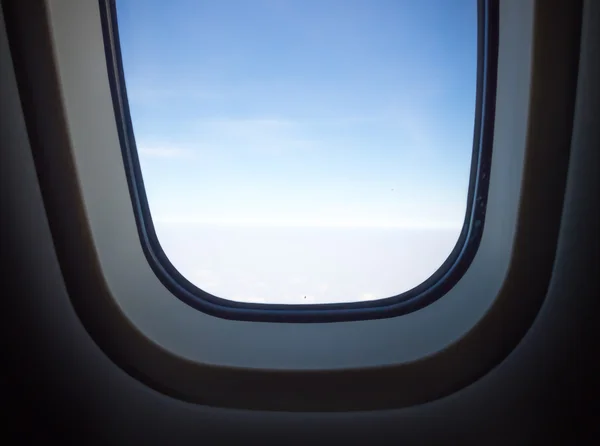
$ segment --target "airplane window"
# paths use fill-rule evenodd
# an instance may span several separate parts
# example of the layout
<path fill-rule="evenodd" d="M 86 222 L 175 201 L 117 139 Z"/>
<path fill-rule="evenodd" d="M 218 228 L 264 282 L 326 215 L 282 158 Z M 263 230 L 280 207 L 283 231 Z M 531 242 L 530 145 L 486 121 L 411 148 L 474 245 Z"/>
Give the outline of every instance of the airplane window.
<path fill-rule="evenodd" d="M 114 9 L 122 93 L 126 103 L 129 138 L 145 227 L 168 269 L 190 290 L 229 306 L 233 303 L 293 305 L 363 303 L 384 300 L 441 280 L 483 221 L 474 203 L 486 200 L 476 189 L 485 156 L 480 137 L 482 70 L 482 3 L 475 0 L 251 0 L 192 1 L 118 0 Z"/>

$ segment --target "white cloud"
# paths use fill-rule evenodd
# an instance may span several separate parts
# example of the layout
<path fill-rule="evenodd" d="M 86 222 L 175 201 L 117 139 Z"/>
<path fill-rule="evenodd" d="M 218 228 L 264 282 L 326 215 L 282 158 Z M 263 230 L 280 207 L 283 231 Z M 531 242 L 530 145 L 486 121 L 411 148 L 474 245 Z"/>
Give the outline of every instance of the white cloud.
<path fill-rule="evenodd" d="M 287 153 L 296 150 L 306 150 L 317 146 L 316 142 L 307 137 L 306 125 L 302 122 L 281 118 L 262 117 L 258 118 L 239 118 L 201 119 L 197 121 L 194 136 L 200 145 L 212 147 L 218 151 L 231 153 L 237 150 L 269 155 Z"/>
<path fill-rule="evenodd" d="M 174 159 L 186 159 L 190 158 L 194 156 L 194 152 L 190 149 L 181 147 L 173 146 L 154 146 L 140 145 L 138 148 L 138 153 L 144 158 Z"/>
<path fill-rule="evenodd" d="M 329 284 L 323 284 L 319 286 L 318 289 L 320 293 L 326 293 L 329 289 L 330 288 Z"/>
<path fill-rule="evenodd" d="M 152 218 L 155 223 L 182 225 L 203 225 L 233 227 L 310 227 L 323 228 L 327 227 L 366 228 L 395 228 L 418 229 L 460 229 L 464 221 L 440 220 L 427 219 L 419 220 L 406 220 L 395 219 L 385 220 L 381 219 L 365 220 L 343 219 L 338 220 L 328 219 L 286 219 L 248 218 L 244 217 L 236 218 L 202 218 L 191 215 L 157 215 Z"/>
<path fill-rule="evenodd" d="M 289 127 L 295 124 L 295 121 L 286 119 L 269 117 L 262 117 L 260 118 L 225 118 L 203 119 L 198 121 L 198 125 L 206 125 L 222 127 L 228 130 L 234 130 L 238 129 L 243 130 L 247 129 L 268 128 L 276 128 Z"/>
<path fill-rule="evenodd" d="M 152 85 L 141 85 L 135 80 L 128 83 L 127 95 L 130 102 L 146 105 L 151 104 L 163 104 L 174 100 L 183 98 L 187 100 L 200 100 L 213 99 L 219 96 L 214 90 L 208 87 L 203 89 L 195 85 L 172 87 L 168 87 Z"/>
<path fill-rule="evenodd" d="M 371 293 L 365 293 L 361 295 L 361 300 L 366 301 L 374 300 L 378 298 L 373 294 Z"/>

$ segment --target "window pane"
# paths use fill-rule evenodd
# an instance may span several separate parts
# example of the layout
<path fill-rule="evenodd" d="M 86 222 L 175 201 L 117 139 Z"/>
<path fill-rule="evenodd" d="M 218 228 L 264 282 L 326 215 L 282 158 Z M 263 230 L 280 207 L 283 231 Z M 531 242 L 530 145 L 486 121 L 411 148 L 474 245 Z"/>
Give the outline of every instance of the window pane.
<path fill-rule="evenodd" d="M 229 300 L 283 304 L 351 302 L 385 298 L 405 292 L 429 278 L 446 260 L 458 240 L 465 216 L 472 155 L 477 73 L 477 0 L 188 0 L 118 0 L 117 5 L 119 32 L 130 111 L 150 210 L 161 248 L 181 274 L 202 290 Z"/>

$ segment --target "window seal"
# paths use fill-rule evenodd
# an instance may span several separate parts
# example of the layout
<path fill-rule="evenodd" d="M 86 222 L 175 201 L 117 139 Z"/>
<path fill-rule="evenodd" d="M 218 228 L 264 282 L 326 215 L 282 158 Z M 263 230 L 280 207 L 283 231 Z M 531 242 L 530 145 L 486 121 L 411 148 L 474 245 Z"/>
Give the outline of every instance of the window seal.
<path fill-rule="evenodd" d="M 370 301 L 343 303 L 313 304 L 272 304 L 239 302 L 215 296 L 199 288 L 186 279 L 172 264 L 162 249 L 155 231 L 147 199 L 129 110 L 116 15 L 116 0 L 99 0 L 101 22 L 110 88 L 127 180 L 139 236 L 144 254 L 151 268 L 162 283 L 175 296 L 190 306 L 207 314 L 227 319 L 248 321 L 310 323 L 352 321 L 395 317 L 421 309 L 442 297 L 457 283 L 469 267 L 477 251 L 483 233 L 490 175 L 495 115 L 498 45 L 498 0 L 478 0 L 477 86 L 472 160 L 465 219 L 458 241 L 447 259 L 428 279 L 417 286 L 396 296 Z"/>
<path fill-rule="evenodd" d="M 536 1 L 501 3 L 495 147 L 487 213 L 487 227 L 472 265 L 446 297 L 423 309 L 399 318 L 325 324 L 255 323 L 219 318 L 191 309 L 164 287 L 151 269 L 140 246 L 127 187 L 108 83 L 97 2 L 42 2 L 32 7 L 14 1 L 3 6 L 27 132 L 22 146 L 32 153 L 41 194 L 36 200 L 43 200 L 56 256 L 46 261 L 58 262 L 67 294 L 78 319 L 103 353 L 128 374 L 158 392 L 193 403 L 225 408 L 262 410 L 336 412 L 395 409 L 426 403 L 463 389 L 501 364 L 530 332 L 551 288 L 568 173 L 577 79 L 582 1 L 561 3 L 547 9 Z"/>

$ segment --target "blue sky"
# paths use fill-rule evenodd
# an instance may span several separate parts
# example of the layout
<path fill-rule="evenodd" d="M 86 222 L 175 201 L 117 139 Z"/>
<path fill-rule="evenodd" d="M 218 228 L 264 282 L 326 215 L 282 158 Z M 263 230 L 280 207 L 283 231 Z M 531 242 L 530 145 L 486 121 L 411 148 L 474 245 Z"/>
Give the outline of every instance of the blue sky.
<path fill-rule="evenodd" d="M 454 229 L 456 237 L 464 218 L 472 148 L 476 87 L 477 0 L 173 0 L 117 0 L 117 11 L 127 90 L 145 186 L 154 220 L 158 223 L 254 226 Z"/>

